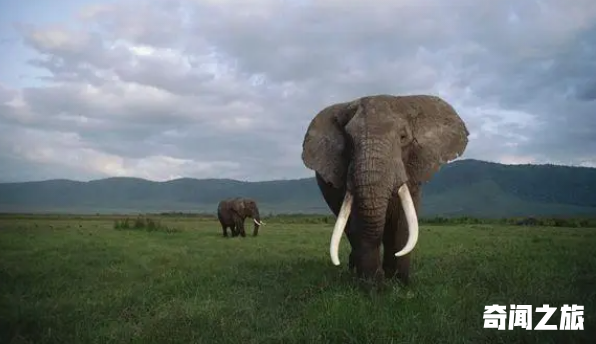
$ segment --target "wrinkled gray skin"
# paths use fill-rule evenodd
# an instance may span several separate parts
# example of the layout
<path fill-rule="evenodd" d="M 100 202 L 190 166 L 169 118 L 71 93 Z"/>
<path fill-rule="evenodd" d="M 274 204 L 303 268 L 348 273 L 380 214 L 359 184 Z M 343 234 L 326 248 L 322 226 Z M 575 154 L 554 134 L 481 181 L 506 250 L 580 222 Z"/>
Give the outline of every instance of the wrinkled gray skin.
<path fill-rule="evenodd" d="M 258 208 L 256 203 L 254 200 L 246 198 L 234 198 L 221 201 L 218 206 L 218 218 L 222 227 L 223 234 L 224 238 L 228 236 L 227 229 L 229 226 L 233 238 L 239 235 L 245 237 L 246 235 L 244 227 L 244 222 L 245 218 L 250 217 L 260 223 L 261 222 Z M 255 222 L 254 227 L 253 236 L 258 236 L 259 225 Z"/>
<path fill-rule="evenodd" d="M 397 258 L 394 254 L 403 248 L 408 238 L 408 227 L 400 198 L 395 195 L 402 184 L 407 183 L 414 204 L 415 214 L 420 213 L 421 183 L 429 180 L 441 165 L 460 156 L 467 146 L 469 133 L 463 121 L 449 104 L 437 97 L 425 95 L 400 96 L 378 95 L 363 97 L 350 102 L 335 104 L 324 109 L 312 120 L 304 138 L 302 158 L 305 166 L 315 171 L 318 185 L 326 202 L 333 213 L 338 216 L 347 188 L 353 196 L 353 204 L 345 232 L 352 248 L 349 259 L 349 270 L 356 268 L 358 276 L 367 279 L 397 278 L 405 284 L 409 282 L 410 264 L 410 253 Z M 384 248 L 382 266 L 380 254 L 381 242 Z"/>

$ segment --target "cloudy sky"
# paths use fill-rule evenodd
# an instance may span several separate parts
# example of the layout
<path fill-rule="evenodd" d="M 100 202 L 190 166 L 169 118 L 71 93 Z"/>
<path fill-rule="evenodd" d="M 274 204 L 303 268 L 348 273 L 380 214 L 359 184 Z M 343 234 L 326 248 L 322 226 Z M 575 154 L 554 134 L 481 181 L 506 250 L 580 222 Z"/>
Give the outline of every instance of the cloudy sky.
<path fill-rule="evenodd" d="M 299 158 L 305 130 L 313 116 L 326 105 L 370 94 L 437 94 L 452 104 L 465 120 L 472 135 L 464 157 L 507 163 L 552 163 L 596 167 L 596 0 L 367 0 L 121 0 L 117 2 L 97 0 L 1 0 L 0 15 L 0 181 L 14 181 L 65 178 L 84 180 L 113 176 L 131 176 L 160 180 L 182 177 L 224 177 L 250 181 L 313 176 Z"/>

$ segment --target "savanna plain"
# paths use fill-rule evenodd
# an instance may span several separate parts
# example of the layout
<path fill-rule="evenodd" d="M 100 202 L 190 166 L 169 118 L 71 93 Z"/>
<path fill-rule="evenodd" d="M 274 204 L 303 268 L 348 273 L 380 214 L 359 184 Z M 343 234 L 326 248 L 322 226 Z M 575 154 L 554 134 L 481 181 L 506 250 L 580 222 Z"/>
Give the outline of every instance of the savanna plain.
<path fill-rule="evenodd" d="M 576 228 L 510 225 L 493 223 L 463 223 L 421 224 L 420 238 L 413 257 L 412 283 L 406 287 L 393 283 L 380 292 L 365 292 L 351 277 L 346 267 L 349 244 L 343 239 L 340 268 L 331 264 L 327 253 L 334 218 L 321 216 L 280 216 L 267 219 L 257 238 L 252 236 L 252 222 L 246 220 L 248 237 L 224 238 L 216 217 L 156 216 L 151 223 L 126 223 L 123 217 L 97 216 L 3 215 L 0 219 L 0 343 L 102 343 L 526 343 L 595 343 L 596 333 L 596 228 Z M 495 330 L 483 328 L 484 305 L 520 304 L 561 306 L 565 304 L 584 304 L 584 331 Z M 560 314 L 558 310 L 547 324 L 559 324 Z M 543 314 L 533 313 L 533 326 L 537 324 Z"/>

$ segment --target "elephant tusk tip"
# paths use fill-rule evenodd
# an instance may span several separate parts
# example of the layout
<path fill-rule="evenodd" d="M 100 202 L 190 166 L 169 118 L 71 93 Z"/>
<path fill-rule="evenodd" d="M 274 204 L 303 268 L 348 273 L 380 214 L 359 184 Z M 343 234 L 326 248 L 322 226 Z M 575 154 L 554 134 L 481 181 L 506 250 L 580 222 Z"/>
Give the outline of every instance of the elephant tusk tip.
<path fill-rule="evenodd" d="M 339 266 L 340 264 L 339 258 L 333 255 L 331 257 L 332 264 L 335 266 Z"/>
<path fill-rule="evenodd" d="M 402 250 L 403 251 L 400 251 L 396 253 L 395 254 L 396 257 L 399 257 L 404 256 L 409 253 L 411 252 L 406 252 Z"/>

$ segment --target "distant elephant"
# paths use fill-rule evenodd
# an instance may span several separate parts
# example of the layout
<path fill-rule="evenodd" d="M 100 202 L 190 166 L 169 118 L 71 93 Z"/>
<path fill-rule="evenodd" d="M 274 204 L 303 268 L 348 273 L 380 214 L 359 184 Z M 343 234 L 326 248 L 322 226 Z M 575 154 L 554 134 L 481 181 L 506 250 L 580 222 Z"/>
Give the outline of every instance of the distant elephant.
<path fill-rule="evenodd" d="M 351 272 L 355 267 L 358 277 L 376 280 L 395 277 L 406 285 L 409 281 L 410 265 L 410 253 L 418 241 L 418 214 L 420 207 L 422 182 L 428 181 L 441 165 L 460 156 L 467 146 L 469 133 L 465 124 L 451 105 L 438 97 L 427 95 L 393 96 L 389 95 L 374 95 L 328 106 L 316 115 L 310 124 L 304 137 L 302 159 L 306 167 L 315 171 L 318 186 L 328 206 L 337 217 L 331 238 L 330 253 L 333 264 L 339 266 L 338 249 L 344 228 L 352 249 L 349 259 L 349 268 Z M 380 246 L 382 242 L 384 250 L 381 269 Z"/>
<path fill-rule="evenodd" d="M 257 236 L 258 234 L 259 227 L 264 224 L 261 220 L 257 204 L 254 200 L 246 198 L 234 198 L 221 201 L 218 206 L 218 218 L 223 230 L 223 236 L 228 237 L 227 228 L 230 227 L 232 237 L 240 236 L 245 237 L 244 221 L 246 217 L 251 217 L 255 225 L 254 227 L 253 236 Z"/>
<path fill-rule="evenodd" d="M 536 218 L 532 217 L 528 217 L 517 221 L 516 223 L 517 225 L 530 226 L 537 226 L 539 222 Z"/>

